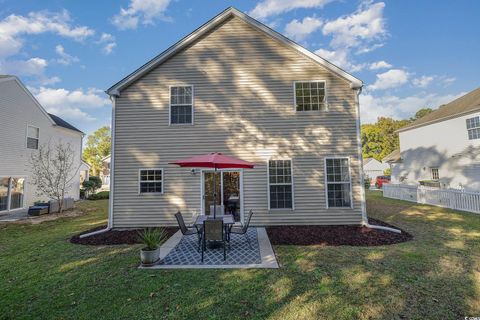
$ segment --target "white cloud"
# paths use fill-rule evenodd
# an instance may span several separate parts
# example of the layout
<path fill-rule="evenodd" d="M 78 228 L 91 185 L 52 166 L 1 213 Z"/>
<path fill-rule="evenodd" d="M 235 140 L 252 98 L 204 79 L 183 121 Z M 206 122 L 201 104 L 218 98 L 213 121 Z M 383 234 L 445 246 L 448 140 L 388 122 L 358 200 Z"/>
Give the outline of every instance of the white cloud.
<path fill-rule="evenodd" d="M 320 8 L 333 0 L 264 0 L 257 4 L 255 8 L 248 13 L 255 18 L 260 19 L 264 19 L 268 17 L 276 15 L 299 8 Z"/>
<path fill-rule="evenodd" d="M 67 10 L 63 10 L 62 12 L 54 13 L 46 11 L 32 12 L 25 16 L 12 14 L 0 21 L 0 58 L 11 56 L 19 52 L 22 47 L 24 42 L 21 36 L 31 34 L 39 34 L 49 32 L 57 34 L 64 37 L 73 39 L 77 41 L 81 41 L 93 35 L 95 31 L 85 26 L 72 26 L 71 22 L 71 18 Z"/>
<path fill-rule="evenodd" d="M 442 77 L 442 82 L 443 82 L 445 86 L 447 86 L 451 84 L 456 81 L 456 78 L 454 77 Z"/>
<path fill-rule="evenodd" d="M 301 21 L 295 19 L 288 23 L 285 28 L 285 32 L 286 36 L 292 38 L 293 40 L 300 41 L 305 39 L 308 35 L 317 30 L 321 27 L 323 23 L 319 18 L 313 17 L 306 17 Z"/>
<path fill-rule="evenodd" d="M 59 56 L 58 60 L 57 58 L 56 61 L 57 63 L 65 65 L 70 65 L 73 63 L 79 62 L 79 58 L 71 55 L 65 52 L 65 50 L 63 46 L 59 44 L 55 47 L 55 51 Z"/>
<path fill-rule="evenodd" d="M 118 45 L 114 42 L 110 43 L 109 43 L 104 46 L 102 50 L 104 54 L 108 55 L 112 53 L 113 49 Z"/>
<path fill-rule="evenodd" d="M 30 76 L 39 76 L 43 74 L 48 64 L 47 60 L 40 58 L 36 57 L 26 60 L 11 60 L 7 63 L 3 63 L 0 65 L 0 69 L 2 73 L 13 74 L 17 75 Z"/>
<path fill-rule="evenodd" d="M 330 62 L 339 67 L 350 71 L 351 72 L 356 72 L 360 71 L 365 68 L 366 64 L 351 64 L 349 56 L 349 51 L 345 49 L 332 50 L 332 51 L 324 49 L 319 49 L 315 51 L 315 55 L 316 54 Z"/>
<path fill-rule="evenodd" d="M 383 15 L 383 10 L 386 5 L 382 2 L 372 4 L 368 2 L 361 5 L 357 11 L 353 13 L 325 23 L 323 30 L 323 35 L 332 35 L 331 47 L 336 48 L 346 48 L 363 46 L 365 42 L 369 42 L 381 39 L 386 35 L 385 22 Z"/>
<path fill-rule="evenodd" d="M 392 69 L 383 73 L 375 75 L 377 78 L 374 84 L 368 86 L 367 89 L 372 90 L 383 90 L 387 89 L 394 88 L 401 86 L 408 82 L 409 77 L 409 73 L 404 70 L 398 69 Z"/>
<path fill-rule="evenodd" d="M 355 62 L 351 52 L 355 50 L 356 54 L 369 52 L 384 45 L 377 42 L 383 40 L 387 34 L 383 12 L 385 5 L 383 2 L 375 3 L 368 1 L 362 3 L 355 12 L 345 15 L 333 20 L 328 21 L 323 25 L 322 32 L 325 36 L 330 36 L 331 40 L 329 44 L 330 49 L 320 49 L 314 52 L 338 66 L 354 73 L 372 65 L 365 63 L 359 64 Z"/>
<path fill-rule="evenodd" d="M 387 62 L 382 60 L 383 61 L 379 61 L 375 62 L 369 64 L 369 68 L 370 70 L 374 70 L 390 68 L 393 66 Z"/>
<path fill-rule="evenodd" d="M 432 76 L 421 76 L 420 78 L 416 78 L 412 80 L 413 85 L 418 87 L 423 88 L 427 87 L 434 79 L 436 77 Z"/>
<path fill-rule="evenodd" d="M 117 45 L 115 41 L 115 37 L 112 35 L 108 33 L 102 33 L 100 39 L 96 42 L 99 44 L 103 44 L 102 52 L 107 55 L 111 54 L 113 51 L 113 50 Z"/>
<path fill-rule="evenodd" d="M 172 19 L 164 15 L 171 0 L 131 0 L 128 9 L 120 8 L 120 13 L 112 17 L 112 22 L 119 30 L 132 29 L 136 29 L 139 23 L 146 25 L 154 23 L 156 19 L 167 20 L 167 21 Z"/>
<path fill-rule="evenodd" d="M 377 96 L 370 94 L 364 94 L 360 95 L 360 99 L 361 119 L 362 123 L 374 123 L 380 115 L 397 119 L 404 119 L 413 116 L 415 112 L 424 107 L 437 108 L 443 104 L 447 103 L 465 94 L 465 91 L 458 94 L 449 94 L 445 95 L 431 94 L 417 95 L 404 97 L 400 97 L 392 95 L 381 96 Z"/>
<path fill-rule="evenodd" d="M 92 116 L 78 108 L 62 107 L 63 108 L 52 107 L 48 107 L 46 108 L 47 112 L 51 113 L 65 119 L 69 120 L 84 121 L 89 122 L 94 121 L 97 119 Z"/>
<path fill-rule="evenodd" d="M 86 108 L 99 108 L 110 104 L 109 100 L 106 97 L 102 90 L 91 88 L 87 90 L 79 89 L 71 91 L 61 88 L 57 89 L 44 87 L 41 87 L 32 91 L 43 106 L 53 108 L 71 107 Z"/>
<path fill-rule="evenodd" d="M 46 109 L 49 112 L 68 119 L 83 121 L 91 121 L 96 119 L 89 114 L 83 109 L 101 108 L 110 105 L 110 101 L 106 97 L 102 90 L 91 88 L 87 90 L 77 89 L 72 91 L 61 88 L 48 88 L 43 86 L 39 88 L 33 88 L 29 87 L 29 90 L 35 95 L 38 100 Z"/>

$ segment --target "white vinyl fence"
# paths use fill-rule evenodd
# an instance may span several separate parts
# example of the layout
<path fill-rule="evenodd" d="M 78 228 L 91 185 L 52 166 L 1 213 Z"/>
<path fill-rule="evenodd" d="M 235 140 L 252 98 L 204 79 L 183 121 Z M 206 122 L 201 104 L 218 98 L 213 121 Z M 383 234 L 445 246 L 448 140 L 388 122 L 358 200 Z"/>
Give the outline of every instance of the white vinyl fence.
<path fill-rule="evenodd" d="M 408 201 L 424 204 L 428 204 L 458 210 L 476 213 L 480 213 L 480 192 L 471 192 L 454 189 L 443 189 L 421 186 L 417 186 L 398 184 L 383 184 L 383 196 L 390 198 Z"/>

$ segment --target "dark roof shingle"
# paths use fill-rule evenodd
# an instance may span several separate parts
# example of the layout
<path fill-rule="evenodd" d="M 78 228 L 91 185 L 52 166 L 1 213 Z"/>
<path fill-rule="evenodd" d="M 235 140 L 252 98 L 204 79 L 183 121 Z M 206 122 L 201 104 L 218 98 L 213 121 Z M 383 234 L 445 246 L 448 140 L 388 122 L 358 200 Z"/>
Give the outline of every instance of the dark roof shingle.
<path fill-rule="evenodd" d="M 50 113 L 47 114 L 52 118 L 52 119 L 55 123 L 57 125 L 64 128 L 79 132 L 83 134 L 83 132 L 72 125 L 59 117 Z"/>

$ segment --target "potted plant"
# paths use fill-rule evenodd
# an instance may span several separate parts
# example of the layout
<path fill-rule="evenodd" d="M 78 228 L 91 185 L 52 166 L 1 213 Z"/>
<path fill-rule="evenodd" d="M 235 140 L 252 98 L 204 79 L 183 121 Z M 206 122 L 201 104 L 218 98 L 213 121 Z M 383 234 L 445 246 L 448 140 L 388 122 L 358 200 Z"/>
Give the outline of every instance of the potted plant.
<path fill-rule="evenodd" d="M 142 265 L 146 266 L 155 264 L 160 258 L 160 243 L 165 240 L 166 236 L 164 229 L 158 228 L 147 228 L 139 232 L 139 237 L 141 241 L 145 246 L 145 247 L 141 249 L 140 253 L 141 261 Z"/>

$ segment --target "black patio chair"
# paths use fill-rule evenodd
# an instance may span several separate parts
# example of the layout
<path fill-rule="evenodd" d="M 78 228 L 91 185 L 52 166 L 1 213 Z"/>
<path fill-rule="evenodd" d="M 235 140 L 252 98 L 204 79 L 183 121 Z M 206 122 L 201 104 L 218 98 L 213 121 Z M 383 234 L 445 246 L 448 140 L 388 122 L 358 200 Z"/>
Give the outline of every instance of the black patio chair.
<path fill-rule="evenodd" d="M 245 222 L 242 227 L 232 227 L 229 233 L 231 234 L 229 235 L 234 234 L 245 235 L 246 239 L 251 250 L 252 248 L 251 243 L 248 234 L 248 230 L 251 218 L 253 214 L 253 210 L 250 210 Z"/>
<path fill-rule="evenodd" d="M 176 218 L 181 231 L 183 235 L 187 236 L 196 234 L 198 238 L 198 251 L 200 251 L 201 240 L 202 236 L 202 228 L 195 225 L 191 228 L 187 228 L 184 221 L 182 213 L 180 211 L 175 214 Z"/>
<path fill-rule="evenodd" d="M 201 261 L 204 262 L 204 252 L 207 248 L 207 242 L 214 241 L 218 243 L 221 242 L 223 247 L 223 252 L 224 260 L 226 260 L 226 242 L 227 244 L 225 230 L 223 222 L 223 219 L 208 219 L 203 222 L 203 234 L 202 238 L 203 244 L 202 243 Z"/>

